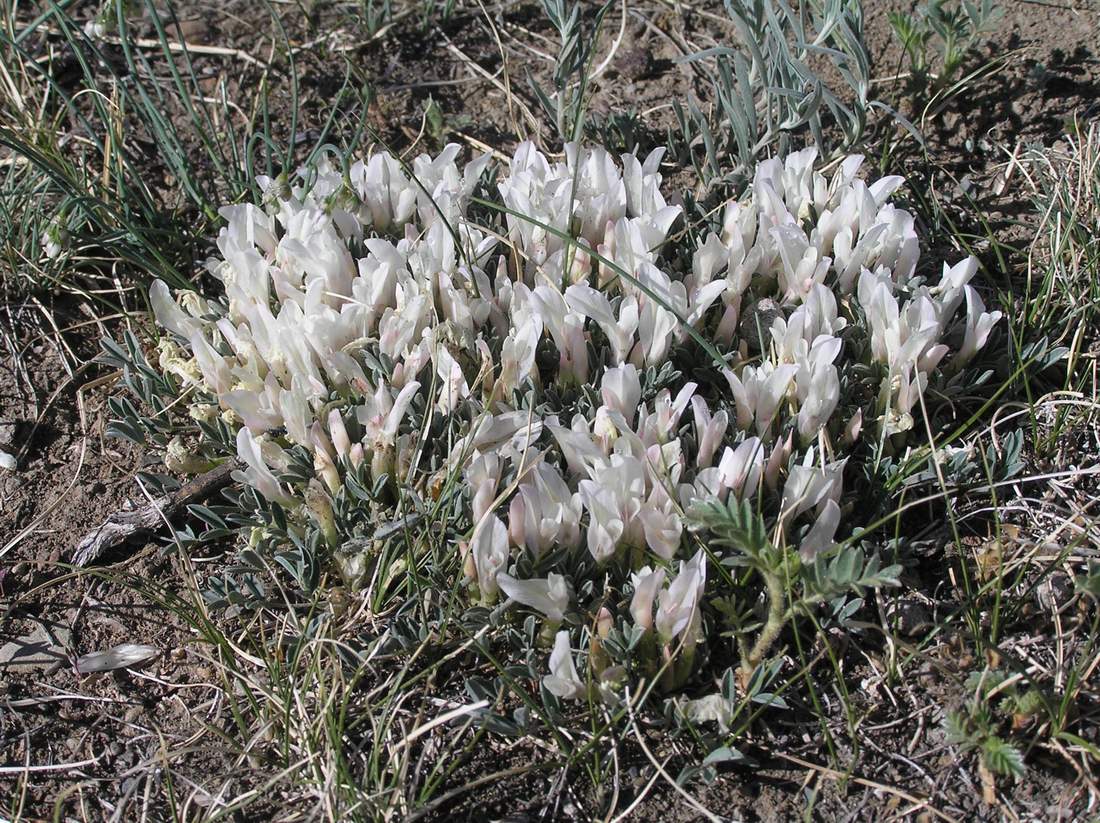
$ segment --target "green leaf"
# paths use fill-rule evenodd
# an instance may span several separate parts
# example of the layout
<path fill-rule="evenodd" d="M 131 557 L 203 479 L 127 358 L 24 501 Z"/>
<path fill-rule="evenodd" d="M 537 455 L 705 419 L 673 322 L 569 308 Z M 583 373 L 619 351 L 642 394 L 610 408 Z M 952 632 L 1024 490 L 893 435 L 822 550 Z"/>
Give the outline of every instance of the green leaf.
<path fill-rule="evenodd" d="M 717 763 L 730 762 L 738 763 L 748 761 L 747 756 L 737 749 L 731 746 L 725 745 L 713 750 L 706 756 L 702 762 L 702 766 L 709 766 Z"/>
<path fill-rule="evenodd" d="M 689 529 L 710 531 L 715 544 L 728 547 L 740 552 L 759 563 L 765 560 L 765 554 L 773 547 L 767 536 L 766 526 L 763 519 L 749 501 L 741 501 L 732 496 L 725 505 L 716 498 L 695 504 L 688 513 Z"/>
<path fill-rule="evenodd" d="M 991 736 L 986 738 L 981 745 L 981 757 L 986 766 L 994 773 L 1005 776 L 1022 777 L 1026 770 L 1022 754 L 1013 746 L 1000 738 Z"/>
<path fill-rule="evenodd" d="M 1075 578 L 1078 589 L 1096 599 L 1100 599 L 1100 561 L 1090 561 L 1087 574 Z"/>

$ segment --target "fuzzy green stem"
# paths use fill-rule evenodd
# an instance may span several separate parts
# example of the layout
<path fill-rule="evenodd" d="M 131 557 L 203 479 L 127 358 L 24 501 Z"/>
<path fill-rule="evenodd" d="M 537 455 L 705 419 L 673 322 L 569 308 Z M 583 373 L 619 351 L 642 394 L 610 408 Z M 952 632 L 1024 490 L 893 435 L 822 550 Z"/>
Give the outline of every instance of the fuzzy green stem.
<path fill-rule="evenodd" d="M 767 591 L 768 605 L 767 619 L 754 645 L 747 655 L 742 653 L 741 671 L 746 682 L 760 664 L 786 624 L 786 598 L 783 578 L 776 572 L 771 570 L 762 570 Z"/>

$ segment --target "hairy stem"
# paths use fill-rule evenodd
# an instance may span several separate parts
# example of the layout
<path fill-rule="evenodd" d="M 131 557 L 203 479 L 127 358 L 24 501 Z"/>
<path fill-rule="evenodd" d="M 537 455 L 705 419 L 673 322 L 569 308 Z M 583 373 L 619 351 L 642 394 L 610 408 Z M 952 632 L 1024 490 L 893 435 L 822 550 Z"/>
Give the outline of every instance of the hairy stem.
<path fill-rule="evenodd" d="M 754 645 L 747 655 L 742 653 L 741 672 L 746 683 L 777 639 L 786 622 L 786 598 L 783 578 L 775 570 L 762 570 L 767 592 L 768 606 L 767 619 Z"/>

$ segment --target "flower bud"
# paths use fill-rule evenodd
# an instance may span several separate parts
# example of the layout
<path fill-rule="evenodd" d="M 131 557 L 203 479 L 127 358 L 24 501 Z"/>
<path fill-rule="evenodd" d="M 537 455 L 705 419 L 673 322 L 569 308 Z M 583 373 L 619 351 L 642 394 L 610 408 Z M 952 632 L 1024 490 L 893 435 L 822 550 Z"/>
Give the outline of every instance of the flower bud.
<path fill-rule="evenodd" d="M 391 475 L 394 465 L 395 450 L 393 446 L 388 444 L 376 447 L 372 453 L 371 462 L 371 473 L 372 481 L 376 483 L 384 475 Z"/>
<path fill-rule="evenodd" d="M 613 625 L 613 618 L 609 610 L 605 607 L 601 607 L 596 618 L 595 629 L 590 636 L 589 647 L 589 668 L 597 677 L 611 665 L 611 660 L 604 648 L 602 641 L 606 639 Z"/>
<path fill-rule="evenodd" d="M 334 552 L 333 558 L 337 571 L 346 587 L 354 591 L 358 590 L 365 581 L 369 570 L 369 558 L 368 553 L 353 545 L 350 549 L 341 549 Z"/>
<path fill-rule="evenodd" d="M 334 514 L 329 496 L 321 486 L 315 481 L 311 481 L 305 492 L 305 500 L 307 508 L 321 530 L 326 542 L 330 548 L 339 544 L 339 536 L 336 526 Z"/>
<path fill-rule="evenodd" d="M 164 460 L 165 465 L 170 471 L 183 474 L 200 474 L 215 468 L 216 462 L 202 456 L 185 446 L 181 437 L 177 436 L 168 443 Z"/>

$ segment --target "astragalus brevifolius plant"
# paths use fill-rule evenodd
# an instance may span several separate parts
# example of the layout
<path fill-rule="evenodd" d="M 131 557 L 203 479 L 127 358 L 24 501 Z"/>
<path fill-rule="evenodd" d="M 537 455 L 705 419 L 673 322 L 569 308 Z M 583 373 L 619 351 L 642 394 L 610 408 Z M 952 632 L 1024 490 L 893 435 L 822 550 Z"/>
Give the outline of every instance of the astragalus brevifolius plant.
<path fill-rule="evenodd" d="M 262 202 L 229 206 L 209 269 L 225 293 L 205 298 L 155 283 L 149 296 L 164 337 L 158 349 L 163 384 L 184 395 L 198 438 L 168 445 L 169 467 L 192 471 L 234 451 L 248 553 L 271 551 L 303 589 L 316 586 L 323 572 L 351 591 L 368 584 L 378 555 L 391 541 L 414 541 L 410 563 L 444 563 L 470 616 L 494 614 L 494 626 L 527 614 L 528 659 L 538 658 L 542 699 L 621 699 L 644 683 L 655 692 L 677 693 L 706 665 L 736 664 L 724 695 L 686 703 L 688 716 L 728 722 L 733 691 L 758 688 L 763 663 L 788 621 L 823 606 L 831 615 L 851 615 L 864 588 L 896 583 L 897 567 L 885 568 L 850 535 L 871 516 L 859 499 L 872 474 L 851 461 L 882 462 L 924 433 L 921 395 L 975 380 L 963 371 L 998 322 L 970 284 L 977 262 L 967 258 L 925 275 L 912 216 L 889 201 L 902 178 L 860 179 L 861 157 L 848 157 L 827 175 L 816 169 L 814 149 L 761 163 L 749 193 L 725 205 L 716 224 L 693 239 L 669 238 L 681 212 L 660 193 L 659 150 L 643 160 L 569 144 L 560 163 L 524 143 L 495 184 L 496 208 L 478 192 L 488 171 L 485 157 L 459 167 L 457 145 L 405 167 L 385 152 L 341 169 L 324 160 L 292 181 L 261 179 Z M 227 524 L 206 511 L 216 532 Z"/>

